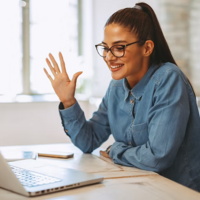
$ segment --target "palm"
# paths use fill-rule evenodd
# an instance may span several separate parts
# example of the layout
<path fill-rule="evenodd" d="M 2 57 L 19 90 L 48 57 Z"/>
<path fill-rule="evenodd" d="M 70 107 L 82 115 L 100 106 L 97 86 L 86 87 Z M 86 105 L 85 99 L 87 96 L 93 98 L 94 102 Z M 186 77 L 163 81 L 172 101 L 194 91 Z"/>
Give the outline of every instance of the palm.
<path fill-rule="evenodd" d="M 72 96 L 74 96 L 74 93 L 75 89 L 73 84 L 72 81 L 68 80 L 66 76 L 64 75 L 66 74 L 58 74 L 55 78 L 53 82 L 52 83 L 52 87 L 53 87 L 55 92 L 59 97 L 60 99 L 69 98 Z"/>
<path fill-rule="evenodd" d="M 50 59 L 53 64 L 53 67 L 48 59 L 47 58 L 46 61 L 54 77 L 54 79 L 49 75 L 46 69 L 44 69 L 45 72 L 47 76 L 51 82 L 53 88 L 55 92 L 59 98 L 61 102 L 67 102 L 74 101 L 75 98 L 74 97 L 76 85 L 76 83 L 78 76 L 83 72 L 78 72 L 75 74 L 74 75 L 72 80 L 70 80 L 66 71 L 65 64 L 61 53 L 59 53 L 59 56 L 61 65 L 62 73 L 60 70 L 57 63 L 54 58 L 50 53 L 49 55 Z"/>

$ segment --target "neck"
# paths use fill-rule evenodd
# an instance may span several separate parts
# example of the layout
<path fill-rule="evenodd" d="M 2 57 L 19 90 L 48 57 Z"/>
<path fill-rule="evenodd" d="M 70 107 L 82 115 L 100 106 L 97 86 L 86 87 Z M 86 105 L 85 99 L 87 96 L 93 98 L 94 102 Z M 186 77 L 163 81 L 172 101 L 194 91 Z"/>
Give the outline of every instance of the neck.
<path fill-rule="evenodd" d="M 148 62 L 144 62 L 142 63 L 140 69 L 139 67 L 139 72 L 131 76 L 126 77 L 129 84 L 132 89 L 140 80 L 141 80 L 148 70 L 149 66 L 149 60 Z"/>

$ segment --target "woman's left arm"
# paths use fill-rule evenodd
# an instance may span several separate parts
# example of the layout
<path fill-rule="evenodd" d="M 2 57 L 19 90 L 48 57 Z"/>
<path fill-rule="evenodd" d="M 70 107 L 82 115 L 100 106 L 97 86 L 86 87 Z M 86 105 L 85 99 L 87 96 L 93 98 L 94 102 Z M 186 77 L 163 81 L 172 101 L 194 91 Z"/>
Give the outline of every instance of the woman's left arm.
<path fill-rule="evenodd" d="M 184 138 L 186 131 L 190 113 L 188 92 L 187 90 L 188 84 L 178 72 L 172 71 L 168 71 L 167 75 L 164 76 L 157 87 L 154 96 L 154 104 L 149 111 L 148 120 L 148 126 L 149 140 L 143 145 L 134 147 L 130 145 L 125 144 L 121 142 L 115 142 L 112 146 L 109 155 L 114 162 L 118 164 L 129 166 L 133 166 L 137 167 L 141 169 L 154 171 L 159 172 L 171 166 L 175 158 L 179 148 Z"/>

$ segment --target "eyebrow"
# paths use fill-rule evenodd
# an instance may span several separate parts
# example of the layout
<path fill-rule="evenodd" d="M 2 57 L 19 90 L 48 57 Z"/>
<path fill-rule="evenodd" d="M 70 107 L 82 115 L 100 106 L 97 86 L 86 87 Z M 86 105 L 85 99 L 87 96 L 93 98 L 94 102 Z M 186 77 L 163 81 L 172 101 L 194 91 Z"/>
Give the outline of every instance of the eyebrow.
<path fill-rule="evenodd" d="M 128 42 L 124 40 L 121 40 L 113 42 L 113 44 L 123 43 L 127 43 Z M 106 45 L 108 44 L 102 41 L 102 44 L 106 44 Z"/>

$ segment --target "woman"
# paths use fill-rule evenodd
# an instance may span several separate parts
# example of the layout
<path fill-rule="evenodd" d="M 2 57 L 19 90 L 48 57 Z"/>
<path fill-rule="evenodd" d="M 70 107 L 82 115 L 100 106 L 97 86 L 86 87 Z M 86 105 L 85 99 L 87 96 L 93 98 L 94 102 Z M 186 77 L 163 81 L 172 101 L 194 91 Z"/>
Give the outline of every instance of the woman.
<path fill-rule="evenodd" d="M 110 70 L 113 79 L 110 84 L 97 112 L 95 112 L 90 120 L 86 121 L 84 114 L 74 96 L 77 77 L 83 72 L 76 73 L 71 81 L 68 77 L 62 55 L 59 53 L 61 63 L 62 73 L 51 53 L 49 56 L 53 66 L 47 58 L 46 60 L 48 65 L 54 76 L 54 79 L 45 71 L 52 84 L 53 87 L 61 102 L 59 109 L 62 123 L 66 133 L 71 139 L 72 142 L 84 152 L 90 153 L 108 139 L 111 133 L 115 140 L 114 144 L 107 150 L 108 155 L 115 163 L 132 167 L 136 167 L 141 169 L 154 171 L 168 178 L 200 192 L 200 120 L 195 96 L 192 87 L 184 74 L 176 65 L 163 34 L 155 14 L 151 7 L 144 3 L 138 3 L 132 8 L 128 8 L 120 10 L 113 14 L 108 20 L 105 26 L 103 42 L 95 46 L 98 52 L 103 58 Z"/>

